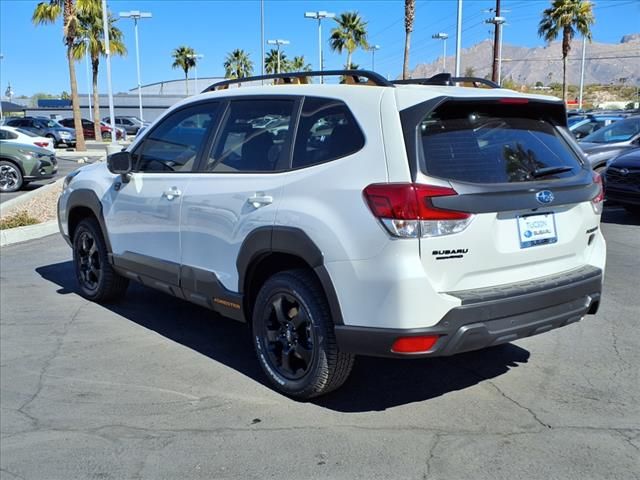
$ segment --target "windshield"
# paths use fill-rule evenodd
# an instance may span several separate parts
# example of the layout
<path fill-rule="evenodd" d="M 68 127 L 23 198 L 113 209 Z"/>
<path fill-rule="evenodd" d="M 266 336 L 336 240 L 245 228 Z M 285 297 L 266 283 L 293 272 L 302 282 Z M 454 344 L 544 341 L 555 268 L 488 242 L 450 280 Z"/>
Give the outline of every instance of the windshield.
<path fill-rule="evenodd" d="M 562 178 L 575 175 L 581 167 L 578 158 L 551 123 L 532 111 L 527 113 L 527 108 L 489 104 L 466 104 L 462 102 L 446 103 L 423 118 L 418 127 L 421 151 L 420 165 L 422 171 L 428 175 L 453 180 L 477 183 L 507 183 L 533 181 L 539 178 L 542 172 L 553 172 L 545 175 L 546 178 Z"/>
<path fill-rule="evenodd" d="M 600 143 L 615 143 L 628 141 L 640 133 L 640 117 L 635 117 L 618 121 L 587 136 L 582 139 L 583 142 Z"/>

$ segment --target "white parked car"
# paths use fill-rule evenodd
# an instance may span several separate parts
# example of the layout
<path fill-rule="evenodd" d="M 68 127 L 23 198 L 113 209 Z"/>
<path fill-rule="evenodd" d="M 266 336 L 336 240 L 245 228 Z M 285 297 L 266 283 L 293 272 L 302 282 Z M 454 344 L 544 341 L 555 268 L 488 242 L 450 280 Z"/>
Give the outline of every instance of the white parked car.
<path fill-rule="evenodd" d="M 450 75 L 392 83 L 373 72 L 339 72 L 349 84 L 293 84 L 303 73 L 241 79 L 242 88 L 228 88 L 239 81 L 223 81 L 171 108 L 122 152 L 68 175 L 58 209 L 61 232 L 71 247 L 81 294 L 95 301 L 120 299 L 131 279 L 248 324 L 259 363 L 274 388 L 295 398 L 310 398 L 338 388 L 349 375 L 356 355 L 414 358 L 450 355 L 509 342 L 574 323 L 598 310 L 605 264 L 605 242 L 599 226 L 604 196 L 600 176 L 592 171 L 566 127 L 566 110 L 562 100 L 499 89 L 458 87 Z M 287 84 L 246 86 L 245 81 L 277 78 Z"/>
<path fill-rule="evenodd" d="M 51 151 L 55 153 L 54 141 L 49 138 L 40 136 L 30 131 L 17 127 L 12 127 L 2 125 L 4 126 L 0 126 L 0 140 L 13 141 L 17 143 L 34 145 Z"/>

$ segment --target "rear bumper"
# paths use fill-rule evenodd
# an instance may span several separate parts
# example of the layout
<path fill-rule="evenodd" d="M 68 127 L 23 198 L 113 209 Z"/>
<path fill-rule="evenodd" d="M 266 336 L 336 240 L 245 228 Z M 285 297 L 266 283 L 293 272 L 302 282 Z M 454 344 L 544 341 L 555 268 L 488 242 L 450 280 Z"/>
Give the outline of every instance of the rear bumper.
<path fill-rule="evenodd" d="M 497 345 L 545 332 L 581 320 L 584 315 L 596 313 L 599 305 L 602 286 L 602 270 L 592 266 L 587 266 L 561 274 L 545 277 L 532 281 L 491 288 L 453 292 L 447 294 L 460 298 L 463 304 L 452 309 L 433 327 L 409 329 L 396 329 L 336 326 L 335 330 L 339 348 L 343 351 L 362 355 L 405 358 L 446 356 Z M 395 354 L 391 348 L 395 340 L 401 337 L 419 336 L 438 335 L 439 339 L 430 351 L 410 354 Z"/>

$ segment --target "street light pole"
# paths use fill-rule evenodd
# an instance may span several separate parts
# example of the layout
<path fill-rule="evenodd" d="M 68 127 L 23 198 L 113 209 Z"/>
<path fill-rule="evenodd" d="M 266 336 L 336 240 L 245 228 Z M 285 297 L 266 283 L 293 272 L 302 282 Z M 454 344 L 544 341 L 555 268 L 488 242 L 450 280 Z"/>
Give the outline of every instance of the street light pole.
<path fill-rule="evenodd" d="M 112 88 L 111 65 L 110 51 L 109 34 L 109 28 L 107 4 L 106 0 L 102 0 L 102 9 L 103 25 L 104 41 L 107 71 L 108 99 L 110 117 L 111 137 L 111 146 L 114 148 L 117 142 L 115 124 L 115 118 Z"/>
<path fill-rule="evenodd" d="M 134 31 L 136 51 L 137 79 L 138 89 L 139 111 L 140 119 L 144 121 L 142 101 L 141 84 L 141 72 L 140 63 L 139 46 L 138 25 L 138 21 L 143 18 L 151 18 L 152 14 L 148 12 L 132 11 L 127 12 L 119 12 L 119 18 L 132 18 L 134 21 Z"/>
<path fill-rule="evenodd" d="M 4 118 L 3 117 L 2 102 L 2 98 L 0 93 L 0 119 Z M 2 59 L 4 59 L 4 55 L 0 53 L 0 64 Z M 1 84 L 0 86 L 1 88 Z"/>
<path fill-rule="evenodd" d="M 323 63 L 322 40 L 322 30 L 321 25 L 322 19 L 328 18 L 331 19 L 335 18 L 335 13 L 324 11 L 319 11 L 315 12 L 305 12 L 304 16 L 305 18 L 316 19 L 318 22 L 318 40 L 319 62 L 319 71 L 323 71 Z M 320 78 L 321 83 L 324 83 L 322 75 Z"/>
<path fill-rule="evenodd" d="M 286 45 L 290 44 L 290 41 L 286 40 L 278 39 L 276 40 L 269 40 L 268 39 L 267 44 L 272 45 L 276 45 L 277 51 L 277 71 L 276 73 L 280 74 L 280 65 L 281 61 L 280 54 L 280 46 L 282 45 Z"/>
<path fill-rule="evenodd" d="M 89 60 L 89 54 L 90 42 L 89 38 L 85 38 L 84 40 L 86 48 L 85 52 L 86 68 L 87 90 L 88 101 L 89 107 L 89 118 L 92 122 L 93 120 L 92 108 L 91 91 L 90 73 Z"/>
<path fill-rule="evenodd" d="M 456 42 L 456 53 L 455 76 L 458 77 L 460 76 L 461 50 L 461 45 L 462 23 L 462 0 L 458 0 L 457 17 Z"/>
<path fill-rule="evenodd" d="M 449 36 L 447 33 L 439 32 L 440 33 L 433 34 L 431 38 L 436 39 L 443 40 L 443 73 L 446 72 L 446 42 Z"/>
<path fill-rule="evenodd" d="M 373 45 L 369 47 L 369 51 L 371 51 L 372 55 L 372 71 L 375 71 L 375 52 L 381 48 L 380 45 Z"/>
<path fill-rule="evenodd" d="M 579 103 L 578 107 L 581 111 L 583 107 L 583 89 L 584 85 L 585 65 L 586 41 L 586 37 L 583 37 L 582 49 L 581 68 L 580 84 L 579 93 Z"/>
<path fill-rule="evenodd" d="M 204 54 L 196 54 L 198 53 L 189 55 L 189 58 L 194 59 L 194 69 L 195 73 L 194 86 L 194 94 L 197 94 L 198 89 L 197 84 L 198 80 L 197 65 L 199 59 L 204 58 Z"/>

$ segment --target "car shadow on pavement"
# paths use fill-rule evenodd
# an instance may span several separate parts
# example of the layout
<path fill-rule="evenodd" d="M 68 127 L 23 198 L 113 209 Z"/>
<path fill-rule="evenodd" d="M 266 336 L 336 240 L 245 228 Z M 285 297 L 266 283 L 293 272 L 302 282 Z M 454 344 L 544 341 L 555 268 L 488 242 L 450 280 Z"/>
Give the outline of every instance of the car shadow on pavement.
<path fill-rule="evenodd" d="M 606 205 L 602 214 L 601 221 L 602 223 L 626 225 L 636 226 L 640 226 L 640 215 L 635 215 L 629 212 L 622 207 L 615 205 L 610 206 Z"/>
<path fill-rule="evenodd" d="M 510 343 L 494 348 L 447 357 L 411 360 L 358 357 L 351 375 L 343 387 L 337 391 L 311 401 L 316 405 L 340 412 L 355 412 L 378 411 L 401 405 L 428 400 L 452 392 L 464 389 L 501 375 L 523 363 L 527 363 L 530 353 L 526 350 Z M 225 365 L 264 385 L 268 384 L 255 356 L 247 328 L 244 324 L 220 317 L 216 313 L 132 282 L 122 302 L 102 305 L 107 309 L 139 325 Z M 72 263 L 68 261 L 36 268 L 36 272 L 45 279 L 61 287 L 57 292 L 62 295 L 78 293 Z"/>

